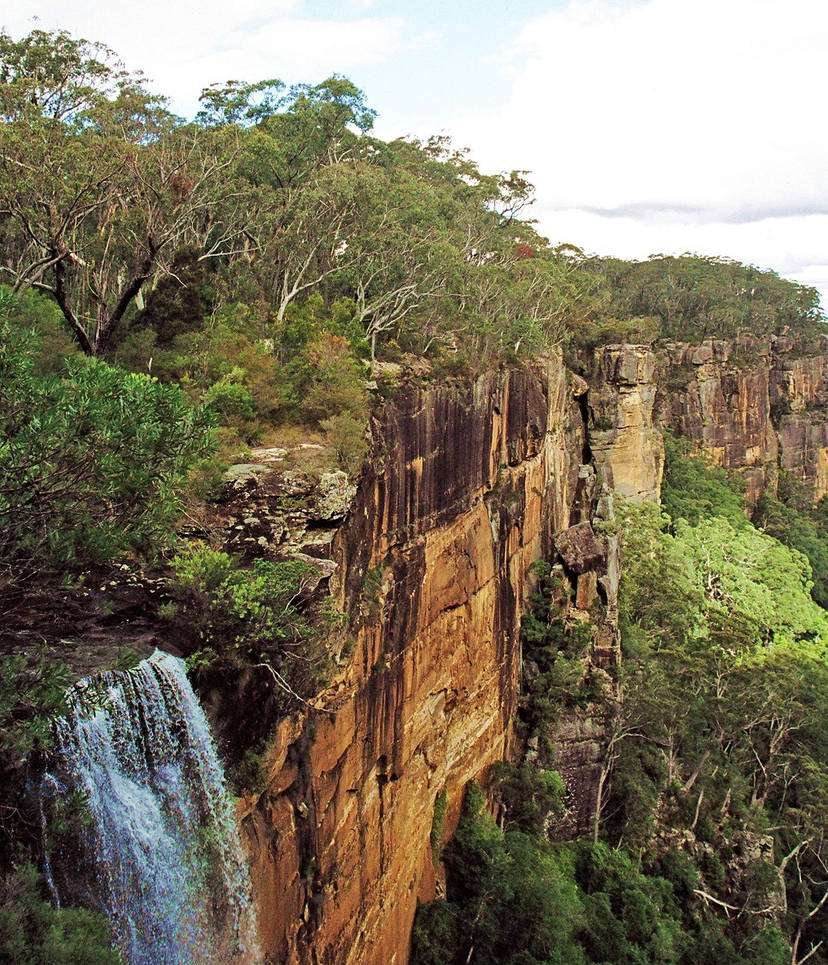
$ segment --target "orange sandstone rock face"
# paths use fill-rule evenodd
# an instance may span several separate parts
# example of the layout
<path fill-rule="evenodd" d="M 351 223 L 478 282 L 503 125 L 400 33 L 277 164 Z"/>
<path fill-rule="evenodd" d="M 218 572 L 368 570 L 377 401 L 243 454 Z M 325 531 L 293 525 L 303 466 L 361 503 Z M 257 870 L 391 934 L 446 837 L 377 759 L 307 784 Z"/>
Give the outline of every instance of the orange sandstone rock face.
<path fill-rule="evenodd" d="M 590 427 L 589 440 L 597 469 L 617 493 L 637 501 L 658 500 L 663 462 L 662 427 L 693 442 L 697 448 L 704 449 L 716 464 L 740 472 L 746 484 L 748 501 L 755 503 L 767 487 L 775 491 L 780 467 L 803 480 L 812 491 L 815 503 L 828 492 L 828 354 L 803 358 L 792 357 L 793 343 L 789 339 L 745 335 L 729 341 L 709 339 L 700 344 L 668 343 L 655 350 L 639 345 L 608 345 L 597 350 L 589 394 Z"/>
<path fill-rule="evenodd" d="M 566 371 L 559 358 L 543 366 L 490 374 L 471 385 L 404 389 L 385 406 L 374 429 L 372 457 L 348 516 L 331 543 L 337 593 L 356 633 L 353 654 L 333 685 L 302 713 L 282 723 L 267 757 L 267 789 L 248 805 L 245 820 L 263 949 L 271 962 L 347 965 L 405 965 L 416 902 L 432 898 L 436 886 L 430 840 L 435 800 L 445 788 L 448 802 L 443 842 L 456 827 L 464 785 L 511 752 L 519 682 L 519 617 L 526 595 L 529 564 L 553 556 L 553 534 L 573 524 L 587 524 L 605 485 L 637 501 L 659 499 L 663 461 L 661 426 L 688 437 L 723 466 L 743 472 L 752 499 L 775 485 L 779 464 L 807 481 L 817 499 L 828 490 L 828 434 L 824 414 L 828 391 L 828 358 L 791 359 L 782 340 L 747 339 L 693 346 L 675 343 L 653 352 L 648 346 L 607 346 L 599 350 L 590 384 Z M 585 827 L 604 737 L 600 720 L 563 722 L 558 761 L 576 800 L 572 826 Z M 577 576 L 576 609 L 587 611 L 599 592 L 612 599 L 619 579 L 616 541 L 603 575 L 590 570 Z M 610 612 L 592 647 L 596 667 L 610 667 L 618 656 Z"/>
<path fill-rule="evenodd" d="M 647 346 L 631 345 L 609 345 L 598 350 L 595 375 L 589 401 L 592 415 L 589 437 L 591 450 L 596 467 L 610 487 L 617 493 L 636 502 L 659 501 L 664 461 L 664 451 L 661 431 L 654 423 L 657 385 L 656 380 L 657 358 Z"/>
<path fill-rule="evenodd" d="M 445 787 L 448 803 L 443 839 L 455 828 L 465 784 L 504 757 L 510 748 L 519 677 L 518 626 L 531 562 L 551 552 L 551 533 L 568 525 L 584 444 L 576 386 L 558 359 L 544 366 L 491 374 L 466 387 L 407 389 L 386 406 L 377 427 L 371 467 L 362 481 L 350 516 L 333 541 L 340 597 L 357 629 L 354 655 L 338 681 L 305 712 L 283 723 L 268 758 L 269 785 L 245 816 L 263 948 L 272 962 L 405 964 L 416 900 L 433 897 L 435 885 L 430 839 L 436 797 Z"/>

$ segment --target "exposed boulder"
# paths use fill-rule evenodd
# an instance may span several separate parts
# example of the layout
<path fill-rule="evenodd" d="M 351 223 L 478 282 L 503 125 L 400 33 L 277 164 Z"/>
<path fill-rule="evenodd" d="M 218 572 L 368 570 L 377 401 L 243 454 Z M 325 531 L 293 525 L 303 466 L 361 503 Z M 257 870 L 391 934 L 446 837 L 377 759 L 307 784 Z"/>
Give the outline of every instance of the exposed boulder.
<path fill-rule="evenodd" d="M 564 562 L 568 570 L 577 574 L 582 574 L 592 570 L 603 570 L 606 565 L 607 551 L 605 543 L 598 539 L 590 522 L 581 522 L 562 531 L 554 537 L 554 547 Z"/>

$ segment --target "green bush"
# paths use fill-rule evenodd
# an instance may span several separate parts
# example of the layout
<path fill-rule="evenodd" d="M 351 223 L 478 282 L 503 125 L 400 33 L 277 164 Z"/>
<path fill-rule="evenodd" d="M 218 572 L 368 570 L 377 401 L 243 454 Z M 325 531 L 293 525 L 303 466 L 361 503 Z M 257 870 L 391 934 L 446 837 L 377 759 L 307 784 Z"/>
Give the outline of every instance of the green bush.
<path fill-rule="evenodd" d="M 442 846 L 442 842 L 447 804 L 447 792 L 445 787 L 440 792 L 435 800 L 433 820 L 430 836 L 430 840 L 433 862 L 436 868 L 438 863 Z"/>
<path fill-rule="evenodd" d="M 367 443 L 365 437 L 365 420 L 356 418 L 348 412 L 343 412 L 322 421 L 319 425 L 325 433 L 327 442 L 335 450 L 340 467 L 352 476 L 357 475 L 361 467 L 367 451 Z"/>
<path fill-rule="evenodd" d="M 174 619 L 195 643 L 196 651 L 189 659 L 191 669 L 205 669 L 224 663 L 238 667 L 253 662 L 265 662 L 280 675 L 285 684 L 303 697 L 310 696 L 325 678 L 330 661 L 325 644 L 326 633 L 336 624 L 336 616 L 324 605 L 316 607 L 311 617 L 304 605 L 303 595 L 311 584 L 316 571 L 310 564 L 296 560 L 281 562 L 256 560 L 251 569 L 242 569 L 228 554 L 197 543 L 172 561 L 174 576 L 170 587 L 175 600 Z"/>
<path fill-rule="evenodd" d="M 118 965 L 123 962 L 120 954 L 110 946 L 111 936 L 109 922 L 100 914 L 81 908 L 56 908 L 43 898 L 41 877 L 32 863 L 23 862 L 0 878 L 0 963 L 15 965 L 24 962 L 34 965 Z"/>
<path fill-rule="evenodd" d="M 203 397 L 204 404 L 210 406 L 219 414 L 226 417 L 236 417 L 246 420 L 251 420 L 255 417 L 254 401 L 250 391 L 236 379 L 244 374 L 234 369 L 232 372 L 224 376 L 207 389 Z"/>
<path fill-rule="evenodd" d="M 574 885 L 548 846 L 516 831 L 504 836 L 486 812 L 484 797 L 475 784 L 468 784 L 458 828 L 442 854 L 446 870 L 446 900 L 419 907 L 413 931 L 412 965 L 466 962 L 468 958 L 483 965 L 539 965 L 551 962 L 579 963 L 585 960 L 570 938 L 580 908 Z"/>
<path fill-rule="evenodd" d="M 206 412 L 192 408 L 181 392 L 143 375 L 128 374 L 97 359 L 74 357 L 68 360 L 62 377 L 35 374 L 31 349 L 33 336 L 3 320 L 0 306 L 0 551 L 4 581 L 14 587 L 38 574 L 76 570 L 111 561 L 128 549 L 153 555 L 169 544 L 187 471 L 210 446 L 212 437 Z"/>
<path fill-rule="evenodd" d="M 0 664 L 0 761 L 7 766 L 12 766 L 26 757 L 35 746 L 48 746 L 51 740 L 52 719 L 66 711 L 66 691 L 71 681 L 71 674 L 65 664 L 50 660 L 45 654 L 29 657 L 19 654 L 5 657 Z"/>
<path fill-rule="evenodd" d="M 29 347 L 34 363 L 34 372 L 40 375 L 58 375 L 63 373 L 66 359 L 81 353 L 76 342 L 67 331 L 62 313 L 53 300 L 30 289 L 11 297 L 11 290 L 0 284 L 0 294 L 7 307 L 9 323 L 20 331 L 33 332 L 35 337 Z"/>
<path fill-rule="evenodd" d="M 543 835 L 546 820 L 551 816 L 559 817 L 563 811 L 564 784 L 558 773 L 541 768 L 529 763 L 517 765 L 504 762 L 494 766 L 492 776 L 496 784 L 496 796 L 505 813 L 505 825 L 507 829 L 516 829 L 530 835 Z"/>

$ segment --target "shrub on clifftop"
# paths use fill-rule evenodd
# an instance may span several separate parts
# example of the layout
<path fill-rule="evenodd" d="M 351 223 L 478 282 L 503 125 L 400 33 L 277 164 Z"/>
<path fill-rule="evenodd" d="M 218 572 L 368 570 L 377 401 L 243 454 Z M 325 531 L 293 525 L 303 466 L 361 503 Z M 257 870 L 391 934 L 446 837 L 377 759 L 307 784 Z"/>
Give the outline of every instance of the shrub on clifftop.
<path fill-rule="evenodd" d="M 191 407 L 183 393 L 147 376 L 130 374 L 98 360 L 76 357 L 68 360 L 61 376 L 40 376 L 34 369 L 32 335 L 7 322 L 9 298 L 0 303 L 0 557 L 0 589 L 16 587 L 38 575 L 76 570 L 111 561 L 124 551 L 154 552 L 168 541 L 178 510 L 178 496 L 189 467 L 210 447 L 210 431 L 204 410 Z"/>

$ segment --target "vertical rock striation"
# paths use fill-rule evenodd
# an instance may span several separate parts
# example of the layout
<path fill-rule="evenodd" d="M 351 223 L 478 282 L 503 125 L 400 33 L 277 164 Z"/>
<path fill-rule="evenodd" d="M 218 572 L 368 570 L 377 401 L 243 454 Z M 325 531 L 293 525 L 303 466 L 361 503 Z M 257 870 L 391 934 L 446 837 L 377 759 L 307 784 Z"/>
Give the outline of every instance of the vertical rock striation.
<path fill-rule="evenodd" d="M 567 371 L 559 357 L 541 365 L 489 374 L 472 383 L 425 388 L 403 386 L 380 412 L 370 461 L 348 516 L 331 543 L 337 593 L 355 628 L 354 652 L 334 684 L 301 713 L 281 723 L 266 760 L 267 789 L 246 803 L 245 827 L 249 836 L 262 942 L 270 961 L 338 965 L 405 965 L 416 900 L 432 898 L 436 885 L 430 838 L 436 799 L 446 791 L 445 841 L 456 826 L 464 785 L 516 749 L 513 728 L 520 682 L 519 622 L 533 560 L 557 558 L 572 587 L 571 620 L 595 620 L 589 660 L 612 689 L 611 670 L 618 657 L 617 600 L 619 565 L 617 536 L 595 536 L 612 517 L 611 492 L 639 501 L 659 500 L 664 458 L 662 428 L 687 437 L 724 467 L 741 471 L 752 499 L 776 484 L 779 465 L 804 479 L 818 500 L 828 487 L 828 430 L 823 416 L 828 358 L 796 359 L 783 339 L 740 339 L 696 345 L 612 345 L 598 349 L 589 383 Z M 569 820 L 573 832 L 584 831 L 593 807 L 605 736 L 600 716 L 561 723 L 557 757 L 573 801 Z"/>
<path fill-rule="evenodd" d="M 744 335 L 730 341 L 709 339 L 699 344 L 667 343 L 657 348 L 634 345 L 609 345 L 596 350 L 589 392 L 589 440 L 596 467 L 617 494 L 636 500 L 658 500 L 664 455 L 661 433 L 663 429 L 690 440 L 696 448 L 705 450 L 716 465 L 739 472 L 745 481 L 748 501 L 755 503 L 767 488 L 775 492 L 780 467 L 805 483 L 817 503 L 828 491 L 828 354 L 806 357 L 796 356 L 792 339 Z"/>
<path fill-rule="evenodd" d="M 828 355 L 803 358 L 789 358 L 779 355 L 771 375 L 772 407 L 778 429 L 780 467 L 804 481 L 813 492 L 814 502 L 818 502 L 828 491 L 828 420 L 825 415 L 828 404 Z"/>
<path fill-rule="evenodd" d="M 696 447 L 703 448 L 717 465 L 740 471 L 745 481 L 749 501 L 755 502 L 767 486 L 776 486 L 778 455 L 778 442 L 772 419 L 770 387 L 774 359 L 770 340 L 743 336 L 731 342 L 707 340 L 700 345 L 670 344 L 660 353 L 660 366 L 663 373 L 659 407 L 661 423 L 676 434 L 690 439 Z"/>
<path fill-rule="evenodd" d="M 551 533 L 568 525 L 585 443 L 580 408 L 573 394 L 579 391 L 558 358 L 544 366 L 491 373 L 471 385 L 402 390 L 383 410 L 370 468 L 363 479 L 350 517 L 337 536 L 333 553 L 339 564 L 339 592 L 359 630 L 351 664 L 333 689 L 319 698 L 319 707 L 283 723 L 269 758 L 270 781 L 244 821 L 253 844 L 253 875 L 263 944 L 275 961 L 376 965 L 405 962 L 416 900 L 433 896 L 435 883 L 430 837 L 436 798 L 445 788 L 448 804 L 444 840 L 456 825 L 464 785 L 509 753 L 520 672 L 519 623 L 530 563 L 551 551 Z"/>

